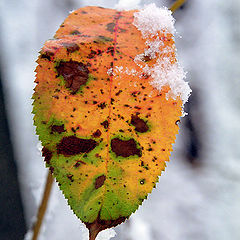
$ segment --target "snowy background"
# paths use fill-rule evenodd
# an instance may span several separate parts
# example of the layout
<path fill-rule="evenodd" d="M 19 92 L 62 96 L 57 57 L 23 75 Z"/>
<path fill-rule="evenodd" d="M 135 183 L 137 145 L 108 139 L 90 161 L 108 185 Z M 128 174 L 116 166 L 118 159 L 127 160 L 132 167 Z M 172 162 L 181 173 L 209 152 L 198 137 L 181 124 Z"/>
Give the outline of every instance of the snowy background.
<path fill-rule="evenodd" d="M 161 177 L 157 187 L 139 209 L 127 222 L 115 228 L 116 236 L 114 230 L 107 230 L 100 235 L 98 239 L 134 240 L 240 240 L 240 148 L 239 144 L 240 128 L 240 80 L 240 0 L 221 1 L 217 0 L 189 0 L 175 15 L 178 34 L 176 41 L 180 62 L 188 73 L 187 79 L 194 91 L 187 109 L 189 116 L 182 120 L 180 133 L 174 146 L 174 151 L 165 173 Z M 33 92 L 34 71 L 38 54 L 45 41 L 53 36 L 55 32 L 71 10 L 87 5 L 96 5 L 112 8 L 119 4 L 144 6 L 142 4 L 154 2 L 159 6 L 170 6 L 172 1 L 139 1 L 94 0 L 90 1 L 80 0 L 1 0 L 0 5 L 1 32 L 0 39 L 1 66 L 3 73 L 3 85 L 12 141 L 13 141 L 22 198 L 27 226 L 30 230 L 40 201 L 47 173 L 40 152 L 40 148 L 33 124 L 31 112 L 31 96 Z M 64 240 L 70 237 L 72 240 L 87 239 L 87 230 L 72 213 L 55 184 L 51 197 L 50 203 L 39 240 Z M 24 238 L 30 239 L 31 231 Z"/>

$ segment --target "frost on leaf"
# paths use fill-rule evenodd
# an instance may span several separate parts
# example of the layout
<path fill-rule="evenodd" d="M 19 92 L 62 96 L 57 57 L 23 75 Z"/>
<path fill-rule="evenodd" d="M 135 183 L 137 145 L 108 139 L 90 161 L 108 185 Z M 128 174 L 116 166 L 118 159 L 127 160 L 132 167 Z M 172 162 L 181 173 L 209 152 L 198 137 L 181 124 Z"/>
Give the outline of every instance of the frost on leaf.
<path fill-rule="evenodd" d="M 115 226 L 128 218 L 133 213 L 152 190 L 165 167 L 165 163 L 168 159 L 179 127 L 174 123 L 179 120 L 183 103 L 187 101 L 190 91 L 189 87 L 183 80 L 185 74 L 176 59 L 176 52 L 173 35 L 174 31 L 173 20 L 169 11 L 165 9 L 160 9 L 152 4 L 139 11 L 120 11 L 95 7 L 87 7 L 79 9 L 71 13 L 60 27 L 53 39 L 46 42 L 41 51 L 37 62 L 33 112 L 36 129 L 43 146 L 43 154 L 47 166 L 51 170 L 73 211 L 86 225 L 89 229 L 90 239 L 94 240 L 99 231 Z"/>

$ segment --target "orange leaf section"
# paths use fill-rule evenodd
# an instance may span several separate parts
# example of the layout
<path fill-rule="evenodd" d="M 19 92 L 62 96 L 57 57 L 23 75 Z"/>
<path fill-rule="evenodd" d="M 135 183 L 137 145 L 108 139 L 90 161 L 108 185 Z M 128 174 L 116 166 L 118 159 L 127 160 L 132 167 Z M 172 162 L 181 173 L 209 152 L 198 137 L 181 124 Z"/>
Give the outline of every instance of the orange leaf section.
<path fill-rule="evenodd" d="M 38 59 L 36 86 L 34 96 L 34 120 L 37 127 L 37 133 L 44 147 L 43 154 L 47 165 L 53 173 L 75 214 L 84 222 L 90 231 L 90 239 L 95 239 L 98 232 L 106 228 L 114 226 L 122 222 L 134 212 L 151 191 L 165 167 L 165 162 L 169 160 L 169 156 L 178 130 L 177 122 L 180 118 L 182 101 L 178 99 L 166 99 L 165 95 L 170 88 L 166 85 L 160 93 L 150 84 L 152 77 L 141 73 L 142 69 L 133 61 L 136 55 L 143 53 L 146 46 L 141 34 L 132 23 L 134 11 L 127 11 L 119 12 L 115 10 L 96 7 L 86 7 L 77 10 L 69 15 L 57 32 L 54 39 L 46 42 Z M 175 50 L 172 34 L 159 33 L 162 37 L 164 45 Z M 126 71 L 114 71 L 120 67 L 124 69 L 134 69 L 138 74 L 130 74 Z M 149 66 L 154 65 L 157 59 L 145 59 Z M 176 62 L 175 53 L 168 56 L 172 63 Z"/>

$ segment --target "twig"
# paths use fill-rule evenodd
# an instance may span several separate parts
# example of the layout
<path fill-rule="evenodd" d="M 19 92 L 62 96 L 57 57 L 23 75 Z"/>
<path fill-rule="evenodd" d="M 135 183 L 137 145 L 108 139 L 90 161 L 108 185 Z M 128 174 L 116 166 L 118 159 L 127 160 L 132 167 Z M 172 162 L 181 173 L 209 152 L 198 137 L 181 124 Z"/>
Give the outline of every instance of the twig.
<path fill-rule="evenodd" d="M 45 213 L 47 208 L 49 196 L 50 196 L 51 188 L 52 188 L 53 178 L 51 173 L 50 170 L 49 170 L 45 186 L 44 193 L 41 204 L 39 207 L 37 216 L 37 220 L 33 228 L 33 235 L 32 240 L 37 240 L 40 230 Z"/>
<path fill-rule="evenodd" d="M 178 9 L 184 4 L 186 0 L 176 0 L 169 9 L 173 12 L 174 12 Z"/>

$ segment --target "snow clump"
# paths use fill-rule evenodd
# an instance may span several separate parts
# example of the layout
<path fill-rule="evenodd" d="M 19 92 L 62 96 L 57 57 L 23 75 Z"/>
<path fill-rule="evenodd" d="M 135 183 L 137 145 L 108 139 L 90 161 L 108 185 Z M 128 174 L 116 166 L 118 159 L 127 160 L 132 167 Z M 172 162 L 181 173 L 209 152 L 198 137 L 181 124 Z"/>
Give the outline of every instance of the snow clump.
<path fill-rule="evenodd" d="M 175 21 L 171 14 L 171 11 L 166 8 L 158 8 L 154 3 L 149 5 L 139 11 L 134 13 L 134 19 L 133 23 L 139 31 L 141 31 L 143 39 L 146 39 L 145 43 L 147 47 L 143 53 L 136 56 L 135 61 L 138 66 L 141 67 L 144 73 L 151 76 L 154 79 L 149 83 L 160 91 L 163 86 L 170 86 L 170 91 L 166 95 L 167 98 L 171 97 L 175 99 L 179 96 L 182 100 L 183 104 L 187 102 L 191 92 L 191 90 L 187 82 L 184 81 L 186 74 L 183 69 L 178 62 L 171 62 L 169 56 L 174 55 L 175 47 L 171 48 L 167 46 L 164 47 L 164 40 L 163 34 L 167 39 L 167 35 L 171 34 L 173 36 L 176 31 L 174 25 Z M 157 58 L 156 62 L 153 67 L 149 67 L 147 63 L 143 65 L 143 61 L 144 57 L 148 57 L 150 59 Z"/>

